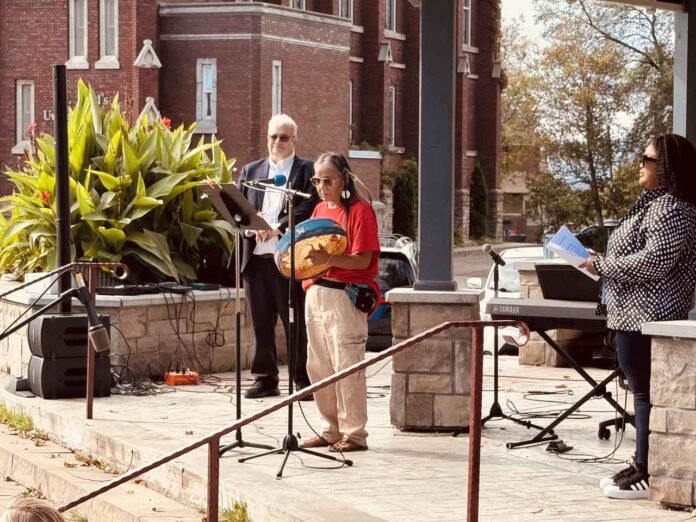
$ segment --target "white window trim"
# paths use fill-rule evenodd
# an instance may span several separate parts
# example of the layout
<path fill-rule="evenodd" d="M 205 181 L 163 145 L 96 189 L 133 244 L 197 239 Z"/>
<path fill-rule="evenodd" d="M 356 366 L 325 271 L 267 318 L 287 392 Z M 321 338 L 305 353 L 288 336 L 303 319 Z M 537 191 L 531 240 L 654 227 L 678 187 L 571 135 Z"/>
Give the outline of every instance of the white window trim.
<path fill-rule="evenodd" d="M 282 114 L 282 61 L 278 60 L 273 60 L 272 65 L 272 110 L 271 108 L 272 115 Z M 278 75 L 276 83 L 276 74 Z M 276 92 L 276 84 L 278 88 Z"/>
<path fill-rule="evenodd" d="M 217 60 L 214 58 L 203 58 L 197 60 L 196 69 L 196 117 L 197 125 L 194 133 L 199 134 L 212 134 L 217 133 Z M 211 65 L 213 72 L 213 81 L 211 101 L 211 111 L 212 115 L 209 119 L 203 116 L 203 65 Z"/>
<path fill-rule="evenodd" d="M 16 94 L 15 98 L 16 102 L 15 108 L 16 112 L 16 120 L 15 124 L 16 130 L 16 145 L 11 150 L 11 154 L 23 154 L 31 148 L 31 141 L 25 138 L 26 126 L 22 125 L 22 108 L 23 104 L 22 93 L 22 87 L 27 85 L 31 86 L 31 122 L 35 122 L 35 85 L 33 80 L 17 80 L 15 84 Z"/>
<path fill-rule="evenodd" d="M 393 147 L 395 146 L 396 115 L 396 91 L 394 86 L 390 86 L 388 90 L 389 102 L 390 107 L 389 122 L 389 129 L 390 133 L 388 146 Z"/>
<path fill-rule="evenodd" d="M 301 10 L 306 10 L 306 0 L 299 0 L 300 5 L 298 6 L 300 7 L 294 7 L 293 5 L 293 8 Z"/>
<path fill-rule="evenodd" d="M 74 0 L 69 0 L 69 27 L 68 31 L 69 35 L 69 59 L 65 64 L 68 69 L 89 69 L 89 64 L 86 55 L 75 56 L 75 36 L 74 31 L 75 23 Z M 86 1 L 86 5 L 84 21 L 84 41 L 83 43 L 86 54 L 88 51 L 88 4 Z"/>
<path fill-rule="evenodd" d="M 472 11 L 471 0 L 463 0 L 463 32 L 464 30 L 463 39 L 463 47 L 472 47 L 472 32 L 471 34 L 472 26 Z"/>
<path fill-rule="evenodd" d="M 354 21 L 354 5 L 353 0 L 340 0 L 339 11 L 339 15 L 340 17 L 343 10 L 343 6 L 347 4 L 349 8 L 349 15 L 346 19 L 352 22 Z"/>
<path fill-rule="evenodd" d="M 106 46 L 106 33 L 108 29 L 106 26 L 106 0 L 100 0 L 99 10 L 100 16 L 100 58 L 95 64 L 95 69 L 120 69 L 118 57 L 119 53 L 119 13 L 118 0 L 114 2 L 115 10 L 114 16 L 115 20 L 115 33 L 114 38 L 115 54 L 111 55 L 105 54 Z"/>
<path fill-rule="evenodd" d="M 392 16 L 392 25 L 389 24 L 390 20 L 387 17 L 385 27 L 387 30 L 397 33 L 397 0 L 386 0 L 388 7 L 390 7 Z M 389 13 L 389 8 L 387 10 Z"/>

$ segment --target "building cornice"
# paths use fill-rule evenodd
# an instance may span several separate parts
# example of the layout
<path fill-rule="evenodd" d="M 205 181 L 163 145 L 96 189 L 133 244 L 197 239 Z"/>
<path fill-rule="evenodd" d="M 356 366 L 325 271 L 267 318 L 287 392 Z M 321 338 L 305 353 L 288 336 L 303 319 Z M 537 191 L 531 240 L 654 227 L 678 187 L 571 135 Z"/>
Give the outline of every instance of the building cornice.
<path fill-rule="evenodd" d="M 291 45 L 298 45 L 340 52 L 350 52 L 350 46 L 335 45 L 322 42 L 287 37 L 278 35 L 263 33 L 181 33 L 179 34 L 164 34 L 160 35 L 160 41 L 192 41 L 235 40 L 265 40 L 276 41 Z"/>

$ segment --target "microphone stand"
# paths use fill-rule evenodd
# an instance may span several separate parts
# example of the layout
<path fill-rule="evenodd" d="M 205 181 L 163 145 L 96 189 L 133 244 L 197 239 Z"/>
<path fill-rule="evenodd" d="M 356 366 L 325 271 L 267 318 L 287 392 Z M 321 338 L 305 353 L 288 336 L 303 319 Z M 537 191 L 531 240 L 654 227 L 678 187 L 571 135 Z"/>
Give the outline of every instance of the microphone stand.
<path fill-rule="evenodd" d="M 509 420 L 526 427 L 527 429 L 534 428 L 542 431 L 544 428 L 527 421 L 510 416 L 504 413 L 499 402 L 499 372 L 498 357 L 499 345 L 498 326 L 494 326 L 494 371 L 493 375 L 494 381 L 494 394 L 493 403 L 487 416 L 481 420 L 481 426 L 493 418 L 500 418 Z M 495 257 L 493 257 L 494 265 L 493 282 L 494 280 L 494 297 L 498 298 L 499 288 L 499 267 L 502 263 Z M 462 428 L 454 432 L 451 436 L 455 437 L 464 432 L 468 432 L 468 428 Z"/>
<path fill-rule="evenodd" d="M 288 394 L 293 395 L 294 377 L 294 369 L 299 341 L 299 334 L 296 323 L 297 312 L 296 307 L 295 247 L 295 230 L 293 196 L 298 196 L 309 199 L 310 195 L 293 189 L 269 186 L 265 190 L 273 190 L 281 192 L 287 195 L 288 222 L 288 228 L 290 232 L 290 269 L 288 311 L 289 316 L 287 345 L 288 355 Z M 276 476 L 279 480 L 282 477 L 285 466 L 292 452 L 300 452 L 306 454 L 352 466 L 353 462 L 346 459 L 342 459 L 300 447 L 297 438 L 293 433 L 293 403 L 289 403 L 288 408 L 288 428 L 281 447 L 247 457 L 239 458 L 238 462 L 242 463 L 253 459 L 275 454 L 286 454 Z"/>

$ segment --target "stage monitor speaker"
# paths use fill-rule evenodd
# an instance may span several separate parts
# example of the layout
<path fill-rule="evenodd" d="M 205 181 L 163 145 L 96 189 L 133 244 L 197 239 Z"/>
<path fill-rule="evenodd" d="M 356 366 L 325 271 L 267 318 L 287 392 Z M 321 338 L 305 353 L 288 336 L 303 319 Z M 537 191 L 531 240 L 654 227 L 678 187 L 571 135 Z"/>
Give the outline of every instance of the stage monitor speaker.
<path fill-rule="evenodd" d="M 32 393 L 45 399 L 79 398 L 86 396 L 86 384 L 87 356 L 69 358 L 47 359 L 32 354 L 29 362 L 28 375 L 29 383 Z M 110 359 L 106 357 L 96 357 L 95 362 L 95 374 L 94 397 L 105 397 L 110 396 L 111 387 L 110 366 Z"/>
<path fill-rule="evenodd" d="M 32 354 L 47 359 L 86 357 L 88 319 L 86 314 L 45 314 L 32 321 L 28 327 L 28 343 Z M 100 314 L 99 319 L 110 334 L 110 316 Z M 110 351 L 96 353 L 97 357 L 109 357 Z"/>

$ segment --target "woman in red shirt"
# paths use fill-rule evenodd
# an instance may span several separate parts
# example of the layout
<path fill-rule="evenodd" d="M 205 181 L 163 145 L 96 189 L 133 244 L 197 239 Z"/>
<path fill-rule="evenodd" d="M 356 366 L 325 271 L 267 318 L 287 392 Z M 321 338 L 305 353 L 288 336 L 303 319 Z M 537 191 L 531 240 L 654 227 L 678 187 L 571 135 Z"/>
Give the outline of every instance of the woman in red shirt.
<path fill-rule="evenodd" d="M 308 257 L 314 264 L 327 264 L 331 267 L 319 277 L 304 281 L 303 286 L 307 293 L 305 307 L 308 338 L 308 354 L 307 371 L 312 382 L 319 381 L 364 359 L 367 334 L 367 317 L 379 300 L 379 287 L 375 279 L 378 271 L 380 249 L 376 217 L 371 204 L 359 195 L 356 189 L 356 177 L 351 171 L 347 161 L 341 154 L 325 153 L 315 161 L 315 175 L 311 180 L 321 199 L 311 218 L 330 218 L 345 228 L 348 238 L 348 246 L 344 255 L 330 255 L 324 250 L 313 251 Z M 301 446 L 310 448 L 328 446 L 330 451 L 358 451 L 367 449 L 365 428 L 367 419 L 366 378 L 364 371 L 360 371 L 314 393 L 317 406 L 326 424 L 321 434 L 304 442 Z"/>

